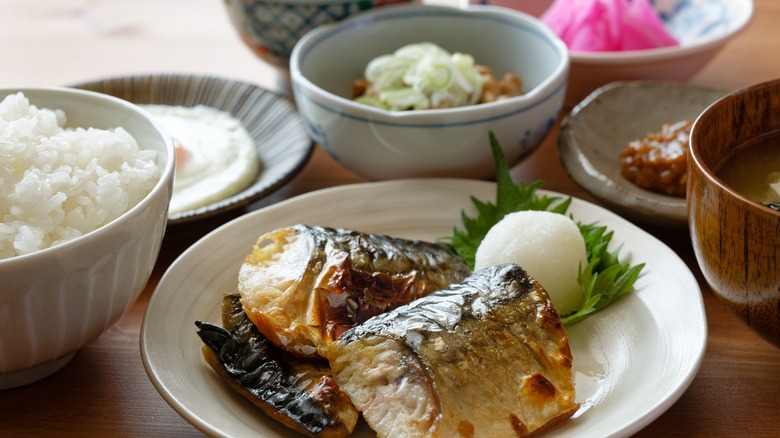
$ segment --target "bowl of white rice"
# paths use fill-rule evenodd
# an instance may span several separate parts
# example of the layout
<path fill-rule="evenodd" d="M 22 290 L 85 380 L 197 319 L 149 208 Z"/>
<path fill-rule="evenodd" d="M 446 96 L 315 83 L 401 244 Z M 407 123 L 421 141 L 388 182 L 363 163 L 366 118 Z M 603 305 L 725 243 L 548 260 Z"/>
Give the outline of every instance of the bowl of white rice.
<path fill-rule="evenodd" d="M 174 151 L 172 142 L 150 115 L 131 103 L 103 94 L 67 88 L 51 87 L 18 89 L 0 88 L 0 292 L 0 390 L 34 382 L 55 372 L 67 364 L 79 349 L 97 338 L 124 314 L 142 291 L 156 262 L 166 225 L 174 172 Z"/>

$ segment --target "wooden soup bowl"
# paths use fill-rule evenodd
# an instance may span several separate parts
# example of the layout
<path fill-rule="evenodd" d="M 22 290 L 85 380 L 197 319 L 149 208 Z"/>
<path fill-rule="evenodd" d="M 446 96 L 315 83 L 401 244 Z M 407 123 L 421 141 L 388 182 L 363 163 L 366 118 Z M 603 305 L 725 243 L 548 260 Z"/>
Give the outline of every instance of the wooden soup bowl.
<path fill-rule="evenodd" d="M 706 280 L 719 300 L 752 330 L 773 345 L 780 348 L 780 212 L 748 199 L 736 192 L 714 174 L 721 163 L 730 157 L 738 147 L 758 137 L 780 130 L 780 79 L 739 90 L 716 101 L 697 118 L 691 132 L 688 165 L 687 205 L 690 233 L 696 258 Z"/>

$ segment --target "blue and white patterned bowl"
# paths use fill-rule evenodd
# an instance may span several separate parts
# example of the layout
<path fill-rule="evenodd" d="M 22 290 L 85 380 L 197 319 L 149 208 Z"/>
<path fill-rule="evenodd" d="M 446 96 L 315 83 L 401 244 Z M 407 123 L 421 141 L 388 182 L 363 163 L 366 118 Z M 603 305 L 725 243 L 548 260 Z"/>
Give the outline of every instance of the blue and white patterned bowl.
<path fill-rule="evenodd" d="M 238 32 L 242 40 L 258 57 L 278 67 L 287 68 L 290 55 L 295 44 L 304 34 L 317 26 L 338 21 L 363 11 L 387 5 L 409 2 L 413 0 L 224 0 L 231 22 Z"/>
<path fill-rule="evenodd" d="M 701 69 L 732 39 L 747 26 L 753 15 L 753 0 L 654 0 L 653 4 L 670 33 L 679 40 L 679 46 L 624 52 L 571 52 L 571 69 L 567 105 L 574 105 L 594 90 L 607 83 L 620 80 L 637 80 L 644 79 L 678 81 L 688 80 Z"/>
<path fill-rule="evenodd" d="M 488 133 L 493 132 L 500 142 L 510 165 L 518 162 L 540 144 L 557 120 L 565 96 L 569 63 L 568 51 L 562 41 L 546 26 L 534 17 L 504 8 L 481 6 L 467 9 L 413 4 L 373 10 L 334 24 L 320 27 L 304 36 L 295 47 L 290 63 L 293 92 L 298 109 L 312 138 L 345 166 L 368 178 L 377 180 L 416 177 L 490 178 L 495 174 Z M 456 108 L 407 111 L 388 111 L 351 101 L 352 81 L 362 78 L 365 67 L 374 57 L 393 52 L 404 45 L 425 41 L 435 43 L 451 52 L 459 51 L 473 55 L 477 63 L 491 68 L 495 78 L 514 71 L 523 81 L 525 94 L 493 102 Z"/>
<path fill-rule="evenodd" d="M 191 107 L 197 105 L 203 105 L 230 113 L 242 123 L 255 143 L 260 164 L 260 170 L 252 183 L 236 194 L 196 209 L 169 215 L 168 225 L 187 223 L 240 209 L 272 193 L 286 184 L 302 170 L 309 158 L 314 146 L 304 129 L 303 123 L 294 106 L 287 98 L 249 83 L 225 77 L 183 73 L 156 73 L 111 77 L 74 84 L 73 87 L 111 95 L 136 104 L 153 104 Z"/>

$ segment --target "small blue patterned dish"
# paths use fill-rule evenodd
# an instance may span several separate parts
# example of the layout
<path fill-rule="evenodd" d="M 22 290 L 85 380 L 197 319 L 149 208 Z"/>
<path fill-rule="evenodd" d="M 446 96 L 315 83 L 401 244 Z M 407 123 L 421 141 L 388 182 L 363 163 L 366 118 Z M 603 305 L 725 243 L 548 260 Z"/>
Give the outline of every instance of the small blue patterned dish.
<path fill-rule="evenodd" d="M 278 67 L 287 68 L 290 55 L 295 44 L 303 35 L 317 26 L 341 20 L 357 13 L 377 7 L 400 3 L 406 3 L 413 0 L 224 0 L 230 20 L 245 44 L 259 57 L 269 63 Z"/>

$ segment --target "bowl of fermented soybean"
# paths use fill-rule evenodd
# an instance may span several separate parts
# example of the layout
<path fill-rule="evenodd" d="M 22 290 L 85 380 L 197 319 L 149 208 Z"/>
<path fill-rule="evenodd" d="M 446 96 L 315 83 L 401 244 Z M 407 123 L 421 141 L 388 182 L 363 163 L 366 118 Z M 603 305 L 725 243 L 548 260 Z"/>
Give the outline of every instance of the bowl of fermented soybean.
<path fill-rule="evenodd" d="M 753 331 L 774 346 L 780 347 L 780 106 L 780 79 L 736 91 L 715 102 L 696 119 L 691 132 L 687 190 L 689 229 L 697 261 L 713 292 L 723 304 Z"/>

